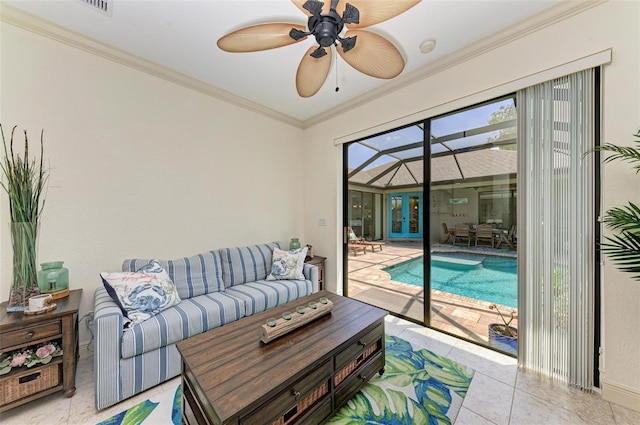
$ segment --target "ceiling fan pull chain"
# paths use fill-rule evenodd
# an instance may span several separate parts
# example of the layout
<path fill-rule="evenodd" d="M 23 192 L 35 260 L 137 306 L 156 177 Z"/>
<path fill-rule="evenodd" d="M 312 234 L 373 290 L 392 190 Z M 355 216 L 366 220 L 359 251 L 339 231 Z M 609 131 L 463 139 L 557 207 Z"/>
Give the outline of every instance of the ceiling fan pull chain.
<path fill-rule="evenodd" d="M 335 67 L 335 73 L 336 85 L 335 92 L 337 92 L 339 91 L 338 80 L 338 69 L 337 50 L 337 46 L 334 50 L 335 60 L 334 59 Z"/>

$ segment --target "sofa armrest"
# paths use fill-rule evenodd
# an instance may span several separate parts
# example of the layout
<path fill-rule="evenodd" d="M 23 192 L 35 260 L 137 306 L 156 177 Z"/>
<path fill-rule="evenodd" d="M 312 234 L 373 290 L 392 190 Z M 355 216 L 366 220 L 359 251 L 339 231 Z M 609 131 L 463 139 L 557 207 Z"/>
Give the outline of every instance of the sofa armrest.
<path fill-rule="evenodd" d="M 303 269 L 303 273 L 306 279 L 311 281 L 312 285 L 312 293 L 315 293 L 319 291 L 318 276 L 318 266 L 306 263 L 305 262 Z"/>
<path fill-rule="evenodd" d="M 95 339 L 94 350 L 94 365 L 95 405 L 98 410 L 116 403 L 121 400 L 120 393 L 120 369 L 121 347 L 123 331 L 123 315 L 120 307 L 116 304 L 103 287 L 98 287 L 95 292 L 94 299 L 94 335 Z"/>

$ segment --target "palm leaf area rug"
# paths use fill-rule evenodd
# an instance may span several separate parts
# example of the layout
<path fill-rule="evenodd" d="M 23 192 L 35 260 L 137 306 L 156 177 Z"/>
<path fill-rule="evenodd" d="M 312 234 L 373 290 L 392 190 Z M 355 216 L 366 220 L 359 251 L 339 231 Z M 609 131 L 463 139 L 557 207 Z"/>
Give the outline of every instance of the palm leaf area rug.
<path fill-rule="evenodd" d="M 326 423 L 332 425 L 370 425 L 383 424 L 392 425 L 449 424 L 453 423 L 460 409 L 474 374 L 472 369 L 425 349 L 414 350 L 411 344 L 403 339 L 393 336 L 385 336 L 385 370 L 382 376 L 377 374 L 342 408 Z M 97 425 L 181 424 L 182 388 L 179 384 L 175 390 L 170 390 L 158 396 L 158 402 L 147 400 L 102 422 Z"/>

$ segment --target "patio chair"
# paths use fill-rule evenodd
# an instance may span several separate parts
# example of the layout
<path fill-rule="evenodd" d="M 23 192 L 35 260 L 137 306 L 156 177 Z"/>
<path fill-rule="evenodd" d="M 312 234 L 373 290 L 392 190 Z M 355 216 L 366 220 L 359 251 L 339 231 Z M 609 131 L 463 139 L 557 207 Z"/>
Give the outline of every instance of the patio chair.
<path fill-rule="evenodd" d="M 375 252 L 375 247 L 378 247 L 382 252 L 384 242 L 380 241 L 368 241 L 361 237 L 357 236 L 351 227 L 348 228 L 349 236 L 349 244 L 358 244 L 371 247 L 371 252 Z M 366 248 L 365 251 L 366 254 Z"/>
<path fill-rule="evenodd" d="M 494 248 L 495 242 L 493 231 L 493 224 L 480 224 L 476 227 L 475 244 L 476 248 L 479 244 L 486 243 L 487 246 Z"/>
<path fill-rule="evenodd" d="M 501 244 L 504 242 L 508 243 L 510 249 L 517 250 L 517 229 L 516 225 L 512 225 L 508 233 L 505 229 L 501 235 L 496 245 L 496 248 L 500 248 Z"/>
<path fill-rule="evenodd" d="M 454 226 L 454 230 L 453 243 L 454 245 L 458 243 L 458 241 L 465 242 L 467 243 L 467 246 L 470 246 L 471 240 L 471 236 L 468 224 L 457 224 Z"/>
<path fill-rule="evenodd" d="M 441 245 L 446 243 L 450 240 L 451 240 L 453 244 L 454 236 L 454 229 L 448 229 L 448 228 L 447 224 L 443 222 L 442 225 L 442 230 L 444 235 L 445 235 L 444 239 L 440 241 Z"/>

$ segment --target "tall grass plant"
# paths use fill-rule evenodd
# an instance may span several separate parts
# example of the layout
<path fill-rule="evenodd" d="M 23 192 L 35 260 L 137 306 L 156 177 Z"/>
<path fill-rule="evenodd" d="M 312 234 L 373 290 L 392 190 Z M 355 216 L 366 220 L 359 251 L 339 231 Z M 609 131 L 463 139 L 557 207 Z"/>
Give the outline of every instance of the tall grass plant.
<path fill-rule="evenodd" d="M 3 128 L 0 123 L 4 153 L 0 166 L 3 175 L 0 185 L 8 195 L 10 213 L 13 256 L 13 274 L 8 307 L 8 311 L 24 310 L 28 307 L 28 298 L 39 293 L 37 278 L 37 241 L 40 219 L 45 203 L 44 193 L 48 179 L 48 173 L 45 169 L 43 155 L 44 151 L 43 130 L 40 139 L 40 154 L 38 159 L 29 157 L 29 145 L 27 131 L 24 131 L 24 144 L 23 157 L 18 153 L 14 152 L 14 136 L 17 126 L 12 127 L 9 145 L 7 146 Z"/>

